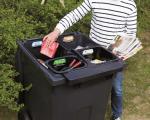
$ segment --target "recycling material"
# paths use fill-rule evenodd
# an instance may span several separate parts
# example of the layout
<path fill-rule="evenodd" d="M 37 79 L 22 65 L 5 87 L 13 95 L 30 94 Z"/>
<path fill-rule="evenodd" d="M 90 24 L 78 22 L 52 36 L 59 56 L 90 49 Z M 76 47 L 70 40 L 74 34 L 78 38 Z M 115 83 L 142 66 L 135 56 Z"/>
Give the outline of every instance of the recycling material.
<path fill-rule="evenodd" d="M 109 46 L 109 50 L 110 48 L 112 52 L 116 54 L 119 58 L 123 58 L 123 60 L 125 60 L 133 56 L 134 55 L 143 48 L 142 44 L 140 40 L 134 36 L 130 36 L 126 34 L 122 34 L 124 35 L 116 35 L 116 37 L 114 39 L 114 43 Z"/>

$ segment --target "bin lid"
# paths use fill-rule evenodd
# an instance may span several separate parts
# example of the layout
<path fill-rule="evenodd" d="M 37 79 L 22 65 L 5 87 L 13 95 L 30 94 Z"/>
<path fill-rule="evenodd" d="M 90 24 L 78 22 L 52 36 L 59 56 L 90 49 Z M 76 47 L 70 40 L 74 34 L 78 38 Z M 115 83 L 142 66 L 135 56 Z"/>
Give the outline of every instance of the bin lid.
<path fill-rule="evenodd" d="M 81 83 L 91 80 L 96 79 L 100 77 L 108 75 L 117 73 L 117 72 L 122 70 L 124 65 L 123 61 L 122 60 L 118 60 L 118 61 L 107 62 L 102 64 L 90 66 L 80 69 L 79 67 L 79 69 L 75 69 L 63 74 L 66 79 L 70 85 L 77 84 L 77 83 Z"/>

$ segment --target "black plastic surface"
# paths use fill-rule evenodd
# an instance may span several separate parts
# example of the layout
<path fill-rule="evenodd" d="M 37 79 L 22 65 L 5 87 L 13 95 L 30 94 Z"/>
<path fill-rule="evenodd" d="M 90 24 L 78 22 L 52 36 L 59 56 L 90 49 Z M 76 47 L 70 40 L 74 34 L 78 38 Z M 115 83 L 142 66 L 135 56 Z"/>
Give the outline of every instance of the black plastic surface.
<path fill-rule="evenodd" d="M 76 33 L 75 34 L 71 33 L 77 38 L 79 37 L 77 44 L 75 43 L 70 43 L 73 45 L 65 44 L 61 45 L 61 41 L 57 52 L 54 58 L 52 59 L 42 55 L 39 53 L 40 47 L 31 48 L 32 42 L 41 40 L 43 39 L 35 39 L 24 41 L 18 41 L 18 50 L 16 58 L 18 62 L 19 61 L 17 66 L 19 71 L 21 75 L 20 79 L 24 87 L 32 84 L 32 88 L 28 91 L 24 93 L 24 102 L 25 106 L 30 114 L 31 120 L 104 120 L 107 102 L 108 100 L 112 85 L 112 82 L 114 77 L 118 71 L 122 70 L 123 66 L 123 62 L 117 58 L 112 54 L 108 51 L 102 48 L 98 48 L 96 44 L 94 48 L 94 53 L 92 59 L 96 59 L 96 55 L 98 55 L 107 61 L 101 64 L 95 64 L 91 63 L 88 56 L 82 56 L 82 50 L 76 51 L 72 49 L 76 48 L 80 43 L 84 48 L 84 50 L 93 47 L 94 43 L 91 44 L 90 40 L 82 34 Z M 54 71 L 53 68 L 49 69 L 51 66 L 50 62 L 60 57 L 64 57 L 69 55 L 69 57 L 73 56 L 83 62 L 83 64 L 75 69 L 70 70 L 70 71 L 59 74 L 58 70 Z M 40 63 L 37 59 L 42 59 L 46 63 L 47 60 L 48 69 Z M 72 60 L 72 58 L 69 58 L 69 64 Z M 89 48 L 85 47 L 89 45 Z M 66 34 L 61 36 L 66 36 Z"/>

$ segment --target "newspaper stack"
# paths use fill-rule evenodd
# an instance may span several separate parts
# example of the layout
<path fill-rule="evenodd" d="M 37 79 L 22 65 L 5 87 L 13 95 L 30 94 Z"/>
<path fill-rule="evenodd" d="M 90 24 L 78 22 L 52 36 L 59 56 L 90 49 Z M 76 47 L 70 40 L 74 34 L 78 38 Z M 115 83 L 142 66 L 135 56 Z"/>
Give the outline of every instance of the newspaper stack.
<path fill-rule="evenodd" d="M 115 42 L 114 44 L 110 45 L 109 49 L 110 47 L 112 51 L 112 52 L 116 54 L 118 57 L 123 59 L 124 60 L 128 59 L 129 58 L 134 55 L 143 48 L 142 45 L 142 44 L 138 38 L 132 36 L 122 35 L 124 36 L 118 35 L 117 35 L 114 40 Z"/>

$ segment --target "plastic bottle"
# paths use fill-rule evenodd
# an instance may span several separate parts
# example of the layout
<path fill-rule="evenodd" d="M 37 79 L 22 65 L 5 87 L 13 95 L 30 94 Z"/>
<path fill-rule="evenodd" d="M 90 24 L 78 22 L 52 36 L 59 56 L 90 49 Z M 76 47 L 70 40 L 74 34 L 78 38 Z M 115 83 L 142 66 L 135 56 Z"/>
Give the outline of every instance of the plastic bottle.
<path fill-rule="evenodd" d="M 37 41 L 32 43 L 32 47 L 38 47 L 42 45 L 42 41 Z"/>

